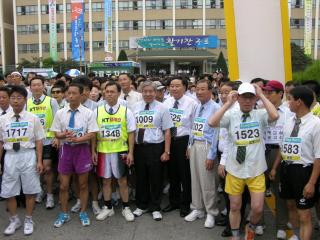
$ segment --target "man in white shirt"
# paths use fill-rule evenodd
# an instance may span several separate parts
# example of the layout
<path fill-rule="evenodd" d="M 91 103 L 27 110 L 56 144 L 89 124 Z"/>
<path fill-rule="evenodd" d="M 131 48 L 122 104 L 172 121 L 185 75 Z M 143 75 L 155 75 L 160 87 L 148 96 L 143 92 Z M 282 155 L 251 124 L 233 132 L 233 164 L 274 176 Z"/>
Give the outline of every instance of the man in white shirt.
<path fill-rule="evenodd" d="M 295 235 L 299 235 L 299 224 L 300 226 L 300 239 L 307 240 L 311 239 L 312 235 L 312 215 L 311 211 L 318 196 L 318 180 L 320 172 L 320 120 L 309 111 L 313 101 L 313 94 L 311 90 L 303 86 L 299 86 L 291 90 L 288 97 L 288 102 L 290 110 L 296 114 L 286 122 L 284 129 L 284 134 L 281 146 L 281 154 L 279 153 L 270 174 L 271 179 L 275 178 L 277 168 L 281 161 L 280 172 L 280 197 L 287 200 L 290 222 L 292 224 Z"/>
<path fill-rule="evenodd" d="M 163 104 L 168 107 L 174 126 L 171 130 L 171 140 L 170 161 L 168 162 L 169 178 L 170 187 L 169 194 L 169 205 L 162 210 L 165 212 L 169 212 L 175 209 L 180 209 L 180 216 L 184 217 L 188 215 L 190 211 L 191 195 L 191 184 L 190 161 L 186 156 L 186 152 L 193 122 L 195 111 L 197 106 L 197 102 L 191 98 L 185 95 L 188 83 L 186 79 L 179 77 L 174 77 L 168 82 L 171 95 Z"/>
<path fill-rule="evenodd" d="M 12 235 L 21 226 L 21 222 L 17 214 L 17 205 L 15 197 L 19 195 L 22 187 L 23 192 L 26 196 L 26 215 L 24 223 L 24 234 L 29 235 L 33 233 L 34 226 L 32 217 L 35 201 L 35 195 L 41 191 L 39 174 L 43 172 L 42 153 L 42 141 L 45 137 L 44 131 L 39 119 L 35 115 L 24 110 L 28 94 L 25 88 L 21 86 L 12 86 L 10 96 L 10 103 L 14 110 L 0 117 L 0 159 L 3 153 L 3 147 L 6 151 L 4 162 L 4 170 L 0 196 L 7 199 L 7 205 L 10 215 L 10 223 L 3 233 L 6 235 Z"/>
<path fill-rule="evenodd" d="M 120 95 L 120 98 L 126 100 L 128 104 L 129 105 L 127 105 L 130 110 L 134 110 L 133 109 L 134 104 L 142 100 L 142 96 L 141 93 L 136 92 L 131 89 L 131 85 L 132 81 L 128 73 L 121 73 L 118 78 L 118 83 L 120 84 L 122 91 Z"/>
<path fill-rule="evenodd" d="M 251 197 L 251 212 L 250 221 L 246 231 L 246 239 L 254 239 L 255 229 L 261 217 L 263 210 L 265 186 L 265 178 L 264 173 L 267 168 L 264 149 L 263 134 L 265 129 L 269 122 L 274 122 L 279 116 L 276 109 L 270 101 L 264 96 L 259 86 L 246 83 L 242 83 L 237 92 L 234 91 L 229 94 L 227 103 L 222 106 L 221 109 L 210 118 L 209 124 L 215 127 L 227 128 L 230 141 L 228 147 L 228 156 L 226 166 L 227 173 L 225 190 L 229 194 L 230 204 L 230 212 L 229 216 L 232 234 L 234 240 L 240 239 L 240 210 L 242 203 L 241 198 L 245 186 L 248 186 Z M 267 110 L 253 110 L 258 96 Z M 240 110 L 227 111 L 237 100 L 240 106 Z"/>
<path fill-rule="evenodd" d="M 289 108 L 282 103 L 282 99 L 284 95 L 284 88 L 282 83 L 275 80 L 270 80 L 267 84 L 263 89 L 265 95 L 269 100 L 277 109 L 279 114 L 279 118 L 274 124 L 270 124 L 266 129 L 264 137 L 266 149 L 266 158 L 268 169 L 266 172 L 266 197 L 271 196 L 271 189 L 275 196 L 276 208 L 276 217 L 277 239 L 286 239 L 286 227 L 288 220 L 288 213 L 286 205 L 284 200 L 279 197 L 279 173 L 274 181 L 270 181 L 268 176 L 272 168 L 274 162 L 277 155 L 280 151 L 280 145 L 282 141 L 283 137 L 283 130 L 286 123 L 293 115 Z M 260 233 L 255 232 L 262 236 L 264 227 L 260 226 L 256 229 L 260 229 Z"/>

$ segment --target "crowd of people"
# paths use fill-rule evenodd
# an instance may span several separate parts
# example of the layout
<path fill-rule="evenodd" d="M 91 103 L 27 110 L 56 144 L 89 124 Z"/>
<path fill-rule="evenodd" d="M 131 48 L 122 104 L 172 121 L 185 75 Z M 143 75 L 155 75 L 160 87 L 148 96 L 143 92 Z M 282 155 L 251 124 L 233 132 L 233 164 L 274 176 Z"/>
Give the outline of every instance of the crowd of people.
<path fill-rule="evenodd" d="M 151 77 L 140 75 L 135 77 L 125 73 L 115 76 L 100 78 L 93 73 L 73 78 L 65 74 L 59 74 L 51 80 L 30 72 L 25 78 L 16 70 L 0 80 L 0 120 L 1 198 L 6 201 L 10 224 L 4 230 L 4 235 L 12 235 L 22 224 L 17 212 L 17 205 L 25 205 L 24 235 L 33 234 L 34 226 L 32 214 L 36 204 L 45 200 L 45 207 L 50 210 L 59 204 L 60 211 L 53 224 L 57 229 L 72 219 L 69 212 L 78 213 L 82 227 L 92 224 L 86 207 L 91 205 L 95 219 L 101 221 L 115 214 L 115 206 L 121 201 L 121 213 L 126 221 L 131 222 L 147 213 L 151 213 L 152 219 L 160 222 L 163 214 L 177 210 L 182 218 L 189 223 L 205 217 L 204 227 L 225 226 L 221 235 L 235 240 L 244 239 L 249 240 L 264 234 L 264 198 L 274 195 L 276 208 L 276 230 L 274 234 L 276 239 L 307 240 L 312 238 L 313 227 L 312 212 L 315 206 L 318 221 L 313 223 L 319 228 L 320 220 L 319 184 L 320 164 L 320 104 L 316 101 L 320 91 L 320 83 L 310 80 L 298 85 L 289 81 L 284 86 L 280 81 L 257 78 L 244 81 L 230 81 L 220 72 L 204 75 L 192 81 L 186 76 Z M 162 206 L 162 195 L 168 189 L 169 205 Z M 68 201 L 74 195 L 77 202 L 70 208 Z M 220 192 L 224 196 L 223 207 L 219 206 Z M 285 231 L 292 228 L 293 235 L 289 237 Z"/>

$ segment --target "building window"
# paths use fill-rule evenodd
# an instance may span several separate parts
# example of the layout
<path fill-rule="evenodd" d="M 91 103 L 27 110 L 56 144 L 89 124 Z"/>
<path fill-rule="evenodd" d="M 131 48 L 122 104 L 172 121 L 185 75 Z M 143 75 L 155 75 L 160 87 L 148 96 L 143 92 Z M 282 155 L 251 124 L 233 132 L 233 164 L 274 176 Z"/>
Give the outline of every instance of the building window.
<path fill-rule="evenodd" d="M 26 14 L 25 10 L 25 6 L 18 6 L 17 8 L 16 6 L 16 11 L 17 15 L 25 15 Z"/>
<path fill-rule="evenodd" d="M 37 13 L 37 6 L 35 5 L 30 5 L 28 6 L 20 6 L 16 7 L 17 16 L 18 15 L 36 15 Z"/>
<path fill-rule="evenodd" d="M 38 25 L 17 25 L 17 33 L 21 35 L 33 34 L 37 34 L 38 32 Z"/>
<path fill-rule="evenodd" d="M 71 5 L 72 4 L 68 3 L 66 5 L 67 12 L 70 13 L 71 13 Z"/>
<path fill-rule="evenodd" d="M 176 20 L 176 28 L 179 29 L 198 29 L 202 28 L 202 20 L 198 19 L 191 20 L 191 19 L 189 20 Z"/>
<path fill-rule="evenodd" d="M 101 32 L 103 29 L 103 22 L 92 22 L 92 31 L 97 32 Z"/>
<path fill-rule="evenodd" d="M 120 40 L 119 43 L 119 49 L 129 49 L 129 40 Z"/>
<path fill-rule="evenodd" d="M 35 53 L 39 52 L 39 44 L 18 44 L 18 52 L 21 53 Z"/>
<path fill-rule="evenodd" d="M 297 29 L 304 28 L 304 19 L 290 19 L 290 27 L 293 29 Z"/>
<path fill-rule="evenodd" d="M 62 23 L 57 23 L 57 33 L 62 33 L 64 29 L 64 24 Z"/>
<path fill-rule="evenodd" d="M 64 5 L 62 4 L 57 4 L 56 7 L 57 14 L 63 13 L 64 9 Z"/>
<path fill-rule="evenodd" d="M 50 29 L 49 31 L 49 24 L 43 24 L 42 23 L 41 28 L 42 33 L 49 33 Z"/>
<path fill-rule="evenodd" d="M 217 28 L 217 24 L 215 19 L 207 19 L 206 22 L 206 28 L 212 29 L 216 29 Z"/>
<path fill-rule="evenodd" d="M 293 43 L 301 47 L 302 49 L 304 46 L 304 40 L 302 39 L 291 39 L 291 43 Z"/>
<path fill-rule="evenodd" d="M 216 8 L 216 0 L 205 0 L 206 2 L 206 8 Z"/>
<path fill-rule="evenodd" d="M 92 44 L 92 49 L 95 50 L 99 50 L 104 48 L 104 42 L 102 41 L 93 41 Z"/>
<path fill-rule="evenodd" d="M 227 43 L 226 39 L 220 39 L 219 42 L 219 47 L 222 48 L 226 49 L 227 47 Z"/>
<path fill-rule="evenodd" d="M 294 8 L 303 8 L 304 6 L 304 0 L 292 0 L 291 3 L 291 7 Z"/>
<path fill-rule="evenodd" d="M 41 14 L 49 14 L 49 9 L 48 5 L 41 5 Z"/>
<path fill-rule="evenodd" d="M 219 21 L 218 19 L 219 28 L 221 29 L 225 29 L 225 19 L 220 19 Z"/>
<path fill-rule="evenodd" d="M 50 48 L 49 43 L 43 43 L 42 46 L 42 51 L 45 52 L 49 52 L 50 50 Z"/>
<path fill-rule="evenodd" d="M 119 30 L 130 30 L 130 21 L 119 21 L 118 24 Z"/>
<path fill-rule="evenodd" d="M 132 10 L 133 8 L 133 2 L 131 1 L 119 1 L 118 4 L 118 8 L 119 10 L 123 10 L 127 11 L 128 10 Z"/>
<path fill-rule="evenodd" d="M 93 12 L 97 12 L 104 11 L 104 3 L 102 2 L 94 2 L 96 3 L 92 3 L 92 10 Z"/>

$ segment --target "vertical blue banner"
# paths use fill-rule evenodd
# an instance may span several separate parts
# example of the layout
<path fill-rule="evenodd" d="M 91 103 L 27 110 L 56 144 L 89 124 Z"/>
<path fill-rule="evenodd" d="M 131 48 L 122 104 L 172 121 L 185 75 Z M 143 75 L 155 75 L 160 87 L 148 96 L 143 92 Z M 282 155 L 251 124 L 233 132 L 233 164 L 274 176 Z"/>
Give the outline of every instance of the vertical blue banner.
<path fill-rule="evenodd" d="M 72 11 L 71 15 L 72 21 L 71 25 L 72 31 L 72 59 L 76 61 L 84 61 L 85 57 L 84 32 L 84 0 L 71 0 L 71 7 Z"/>
<path fill-rule="evenodd" d="M 105 0 L 104 3 L 105 10 L 104 12 L 104 16 L 105 34 L 105 39 L 104 44 L 105 52 L 112 53 L 112 0 Z"/>

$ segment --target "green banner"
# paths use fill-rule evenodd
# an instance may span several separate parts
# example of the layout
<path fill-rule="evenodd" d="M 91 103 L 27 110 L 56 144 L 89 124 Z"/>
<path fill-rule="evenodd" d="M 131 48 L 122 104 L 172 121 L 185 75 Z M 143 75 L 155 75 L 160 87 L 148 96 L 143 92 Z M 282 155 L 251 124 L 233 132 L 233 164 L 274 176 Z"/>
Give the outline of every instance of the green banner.
<path fill-rule="evenodd" d="M 56 18 L 56 0 L 48 0 L 49 14 L 49 35 L 50 35 L 49 39 L 50 57 L 54 60 L 52 61 L 56 61 L 58 60 L 57 45 L 57 37 Z"/>

